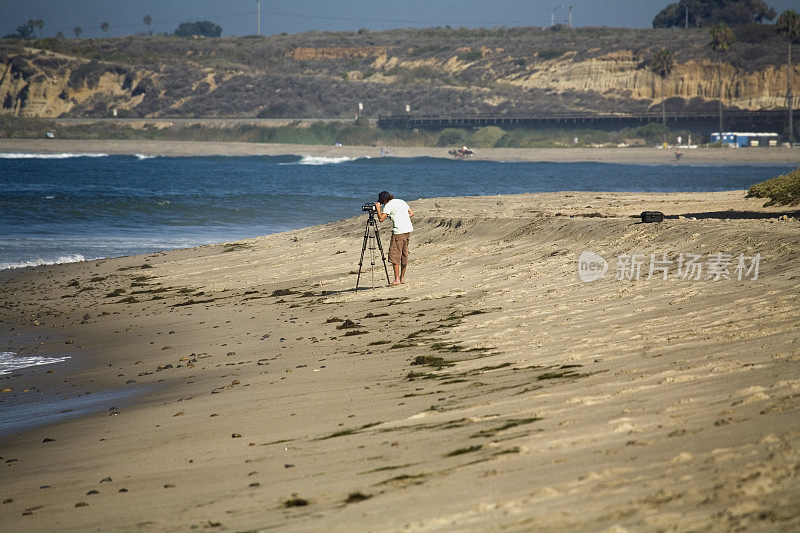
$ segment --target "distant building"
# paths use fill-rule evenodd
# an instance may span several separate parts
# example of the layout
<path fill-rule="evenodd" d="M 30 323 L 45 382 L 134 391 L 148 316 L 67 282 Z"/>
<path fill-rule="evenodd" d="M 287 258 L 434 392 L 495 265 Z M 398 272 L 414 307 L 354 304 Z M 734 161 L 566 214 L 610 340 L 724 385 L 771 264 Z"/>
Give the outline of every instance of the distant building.
<path fill-rule="evenodd" d="M 725 132 L 721 133 L 715 132 L 710 134 L 710 143 L 716 143 L 720 142 L 735 147 L 760 146 L 777 146 L 779 137 L 777 133 L 732 132 Z"/>

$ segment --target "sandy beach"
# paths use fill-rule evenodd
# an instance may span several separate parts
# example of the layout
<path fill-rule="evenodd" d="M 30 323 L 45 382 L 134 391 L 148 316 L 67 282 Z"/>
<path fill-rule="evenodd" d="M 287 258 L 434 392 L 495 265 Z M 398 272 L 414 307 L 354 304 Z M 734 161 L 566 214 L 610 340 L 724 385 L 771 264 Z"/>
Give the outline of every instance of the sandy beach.
<path fill-rule="evenodd" d="M 0 411 L 33 396 L 43 402 L 131 392 L 108 407 L 52 425 L 0 436 L 0 522 L 7 531 L 178 530 L 482 531 L 487 530 L 788 530 L 800 528 L 800 336 L 800 222 L 796 208 L 762 208 L 762 202 L 734 192 L 672 194 L 573 193 L 426 199 L 411 203 L 416 214 L 407 284 L 388 288 L 377 269 L 374 289 L 353 290 L 366 217 L 236 242 L 137 256 L 0 272 L 0 352 L 72 356 L 68 362 L 50 367 L 26 368 L 0 378 Z M 579 257 L 589 250 L 608 263 L 605 276 L 588 283 L 579 277 Z M 700 255 L 699 279 L 677 275 L 688 253 Z M 659 224 L 642 224 L 634 217 L 649 208 L 672 217 Z M 642 262 L 639 275 L 623 266 L 632 253 Z M 89 145 L 62 141 L 53 149 L 70 151 Z M 112 152 L 113 142 L 91 149 Z M 368 269 L 361 287 L 374 279 Z M 740 254 L 748 270 L 737 268 Z"/>
<path fill-rule="evenodd" d="M 69 153 L 100 153 L 130 155 L 135 154 L 169 156 L 221 155 L 226 156 L 273 155 L 295 154 L 322 157 L 380 157 L 381 147 L 371 146 L 338 146 L 244 143 L 174 141 L 88 140 L 0 139 L 0 152 Z M 800 149 L 777 148 L 707 148 L 683 149 L 681 160 L 676 160 L 674 149 L 650 148 L 565 148 L 545 149 L 495 148 L 477 149 L 476 154 L 471 160 L 573 162 L 597 162 L 627 164 L 663 164 L 702 165 L 713 164 L 772 165 L 777 164 L 800 165 Z M 448 148 L 426 147 L 383 147 L 385 152 L 396 157 L 431 157 L 450 158 Z"/>

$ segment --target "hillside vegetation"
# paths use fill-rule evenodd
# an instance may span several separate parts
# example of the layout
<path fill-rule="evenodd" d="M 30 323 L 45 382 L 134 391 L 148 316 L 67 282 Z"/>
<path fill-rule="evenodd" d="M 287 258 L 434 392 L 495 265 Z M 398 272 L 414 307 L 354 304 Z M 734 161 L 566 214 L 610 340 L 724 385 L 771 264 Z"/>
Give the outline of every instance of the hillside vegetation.
<path fill-rule="evenodd" d="M 425 130 L 383 129 L 374 127 L 365 119 L 338 121 L 292 120 L 279 125 L 237 124 L 223 121 L 219 124 L 179 124 L 163 119 L 148 120 L 143 123 L 128 123 L 124 121 L 102 121 L 76 124 L 47 119 L 0 116 L 0 138 L 41 138 L 47 132 L 54 132 L 57 139 L 91 139 L 240 142 L 322 145 L 330 145 L 338 142 L 346 145 L 399 146 L 417 147 L 422 146 L 446 147 L 467 145 L 478 148 L 502 147 L 507 148 L 597 147 L 606 146 L 651 146 L 661 144 L 665 136 L 702 139 L 702 134 L 684 129 L 673 130 L 658 123 L 649 123 L 641 127 L 610 131 L 591 129 L 561 128 L 534 129 L 516 128 L 506 130 L 493 126 L 475 129 L 447 128 L 440 130 Z"/>
<path fill-rule="evenodd" d="M 0 112 L 5 115 L 34 117 L 83 116 L 109 116 L 114 108 L 123 116 L 296 117 L 354 117 L 360 101 L 367 116 L 404 112 L 407 104 L 416 114 L 496 114 L 573 111 L 600 113 L 642 111 L 660 104 L 660 87 L 648 66 L 652 54 L 663 47 L 675 51 L 676 69 L 665 81 L 664 92 L 670 110 L 714 108 L 718 91 L 716 60 L 708 45 L 708 31 L 701 29 L 642 30 L 599 28 L 555 28 L 449 29 L 445 28 L 300 34 L 216 39 L 135 36 L 107 39 L 78 39 L 0 40 Z M 722 67 L 724 104 L 748 109 L 775 108 L 784 105 L 786 81 L 785 47 L 772 26 L 757 24 L 737 28 L 737 38 Z"/>

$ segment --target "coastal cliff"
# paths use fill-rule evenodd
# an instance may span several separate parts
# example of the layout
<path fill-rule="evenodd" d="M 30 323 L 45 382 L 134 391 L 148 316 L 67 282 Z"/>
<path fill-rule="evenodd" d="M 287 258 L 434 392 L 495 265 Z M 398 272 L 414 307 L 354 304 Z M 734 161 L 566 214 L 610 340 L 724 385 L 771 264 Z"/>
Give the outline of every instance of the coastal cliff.
<path fill-rule="evenodd" d="M 396 113 L 410 105 L 416 113 L 453 113 L 620 112 L 643 111 L 661 104 L 661 80 L 649 70 L 652 52 L 671 43 L 678 48 L 674 71 L 664 80 L 663 95 L 672 111 L 715 108 L 721 85 L 724 105 L 748 110 L 784 108 L 787 69 L 779 52 L 779 38 L 760 28 L 760 37 L 741 41 L 722 59 L 709 53 L 703 31 L 642 30 L 506 31 L 506 35 L 483 30 L 421 31 L 413 37 L 397 32 L 376 32 L 195 40 L 144 36 L 89 41 L 44 39 L 28 42 L 0 40 L 0 114 L 25 117 L 110 116 L 115 108 L 123 116 L 348 117 L 361 101 L 368 115 Z M 793 67 L 791 76 L 800 78 L 800 67 Z"/>
<path fill-rule="evenodd" d="M 568 57 L 543 63 L 540 69 L 508 77 L 503 82 L 529 89 L 534 88 L 559 91 L 572 91 L 610 95 L 660 103 L 661 99 L 660 79 L 648 69 L 642 66 L 642 59 L 635 57 L 631 51 L 624 50 L 601 57 L 580 61 L 572 61 Z M 710 60 L 690 61 L 675 66 L 673 73 L 664 80 L 664 99 L 680 98 L 686 101 L 717 102 L 721 82 L 724 104 L 728 106 L 751 110 L 780 108 L 786 106 L 786 67 L 771 66 L 751 72 L 727 63 L 722 64 L 720 81 L 717 72 L 719 64 Z M 800 75 L 800 70 L 796 66 L 793 70 L 793 77 Z"/>
<path fill-rule="evenodd" d="M 55 117 L 67 114 L 74 109 L 90 106 L 94 103 L 101 102 L 106 106 L 118 106 L 124 109 L 140 104 L 145 93 L 144 86 L 153 84 L 155 77 L 151 72 L 112 65 L 101 65 L 72 57 L 54 57 L 43 51 L 27 49 L 18 54 L 2 56 L 3 61 L 0 65 L 0 96 L 3 114 L 33 117 Z"/>

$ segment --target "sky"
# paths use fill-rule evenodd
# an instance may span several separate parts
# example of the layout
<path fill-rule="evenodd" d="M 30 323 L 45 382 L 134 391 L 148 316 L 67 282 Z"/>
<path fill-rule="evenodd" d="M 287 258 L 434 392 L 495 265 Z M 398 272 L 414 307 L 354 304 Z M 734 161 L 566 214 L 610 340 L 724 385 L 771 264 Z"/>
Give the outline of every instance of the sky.
<path fill-rule="evenodd" d="M 573 26 L 596 26 L 649 28 L 655 15 L 672 1 L 665 0 L 331 0 L 261 0 L 261 34 L 297 33 L 312 30 L 328 31 L 378 30 L 396 28 L 446 26 L 471 28 L 505 26 L 549 26 L 553 10 L 556 23 L 567 23 L 569 11 L 567 6 L 573 5 Z M 104 36 L 100 27 L 103 22 L 109 23 L 108 37 L 128 35 L 146 31 L 143 16 L 150 15 L 153 21 L 150 27 L 156 33 L 172 33 L 181 22 L 209 20 L 223 27 L 223 36 L 257 34 L 257 0 L 0 0 L 0 36 L 12 33 L 29 19 L 43 19 L 45 28 L 37 31 L 37 36 L 54 36 L 59 30 L 67 37 L 74 37 L 73 28 L 81 26 L 83 39 Z M 787 9 L 800 9 L 800 0 L 766 0 L 779 13 Z"/>

